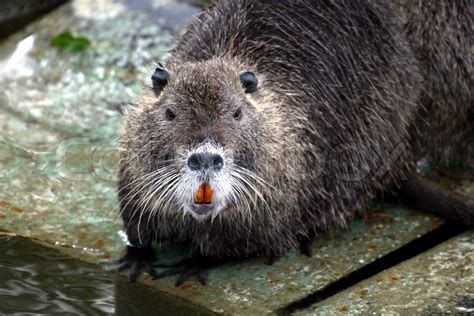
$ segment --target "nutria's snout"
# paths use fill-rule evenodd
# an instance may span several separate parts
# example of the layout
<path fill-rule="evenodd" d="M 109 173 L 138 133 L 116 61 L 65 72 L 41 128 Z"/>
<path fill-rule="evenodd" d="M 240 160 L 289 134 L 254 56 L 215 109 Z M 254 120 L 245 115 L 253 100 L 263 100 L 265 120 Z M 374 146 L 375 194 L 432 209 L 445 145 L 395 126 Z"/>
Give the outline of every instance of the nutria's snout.
<path fill-rule="evenodd" d="M 218 154 L 215 154 L 207 152 L 201 152 L 199 153 L 194 153 L 188 158 L 187 163 L 188 167 L 193 171 L 204 170 L 208 170 L 210 169 L 214 171 L 220 171 L 224 164 L 224 160 L 222 156 Z"/>
<path fill-rule="evenodd" d="M 186 152 L 183 162 L 183 186 L 187 188 L 182 190 L 189 194 L 182 199 L 185 209 L 198 219 L 204 218 L 210 215 L 215 215 L 221 211 L 228 203 L 232 190 L 230 186 L 232 169 L 233 164 L 230 151 L 213 142 L 207 142 Z"/>

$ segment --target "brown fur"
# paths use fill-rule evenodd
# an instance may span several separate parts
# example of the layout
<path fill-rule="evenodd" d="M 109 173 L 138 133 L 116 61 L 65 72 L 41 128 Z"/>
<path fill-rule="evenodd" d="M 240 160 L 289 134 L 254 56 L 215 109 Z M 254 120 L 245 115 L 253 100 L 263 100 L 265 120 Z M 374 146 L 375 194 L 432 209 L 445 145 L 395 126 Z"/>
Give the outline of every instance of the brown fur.
<path fill-rule="evenodd" d="M 416 0 L 398 0 L 397 5 L 403 21 L 404 32 L 419 62 L 419 67 L 424 78 L 423 88 L 420 97 L 417 118 L 412 131 L 414 142 L 414 150 L 418 158 L 428 158 L 439 164 L 447 165 L 458 164 L 474 168 L 474 66 L 473 62 L 474 46 L 474 26 L 473 22 L 474 10 L 474 0 L 446 1 Z"/>

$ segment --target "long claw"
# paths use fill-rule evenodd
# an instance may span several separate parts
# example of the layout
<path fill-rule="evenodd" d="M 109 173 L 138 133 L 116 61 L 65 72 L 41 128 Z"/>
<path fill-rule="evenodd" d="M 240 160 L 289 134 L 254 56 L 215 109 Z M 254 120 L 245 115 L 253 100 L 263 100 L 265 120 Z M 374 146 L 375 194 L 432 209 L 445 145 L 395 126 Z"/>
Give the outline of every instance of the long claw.
<path fill-rule="evenodd" d="M 141 272 L 140 269 L 140 263 L 138 262 L 134 262 L 131 267 L 130 269 L 129 280 L 130 283 L 134 283 L 139 276 Z"/>
<path fill-rule="evenodd" d="M 199 282 L 204 286 L 207 284 L 207 279 L 208 275 L 207 271 L 199 271 L 196 276 Z"/>
<path fill-rule="evenodd" d="M 177 278 L 175 286 L 177 287 L 184 283 L 187 280 L 194 274 L 198 273 L 196 270 L 196 268 L 192 268 L 188 269 L 184 269 L 181 274 Z"/>
<path fill-rule="evenodd" d="M 145 266 L 145 271 L 154 278 L 156 275 L 156 273 L 154 269 L 153 268 L 153 264 L 151 263 L 146 263 Z"/>

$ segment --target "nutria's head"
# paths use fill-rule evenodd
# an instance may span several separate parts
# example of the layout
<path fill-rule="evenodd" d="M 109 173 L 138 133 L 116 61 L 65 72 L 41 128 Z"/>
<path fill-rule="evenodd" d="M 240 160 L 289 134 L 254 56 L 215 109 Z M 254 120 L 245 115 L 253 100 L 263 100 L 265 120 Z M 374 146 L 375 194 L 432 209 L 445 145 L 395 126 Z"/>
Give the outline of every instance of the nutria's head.
<path fill-rule="evenodd" d="M 266 97 L 260 90 L 263 79 L 251 69 L 220 60 L 207 61 L 157 67 L 152 77 L 150 92 L 146 90 L 128 116 L 126 129 L 121 140 L 121 167 L 130 176 L 131 195 L 138 194 L 142 208 L 155 212 L 177 212 L 193 215 L 197 220 L 224 213 L 233 208 L 237 208 L 242 212 L 250 212 L 255 203 L 266 203 L 265 196 L 271 185 L 264 169 L 272 165 L 271 157 L 278 159 L 277 149 L 269 154 L 268 148 L 274 146 L 273 137 L 278 138 L 281 129 L 271 118 L 272 107 L 260 107 L 259 103 Z"/>

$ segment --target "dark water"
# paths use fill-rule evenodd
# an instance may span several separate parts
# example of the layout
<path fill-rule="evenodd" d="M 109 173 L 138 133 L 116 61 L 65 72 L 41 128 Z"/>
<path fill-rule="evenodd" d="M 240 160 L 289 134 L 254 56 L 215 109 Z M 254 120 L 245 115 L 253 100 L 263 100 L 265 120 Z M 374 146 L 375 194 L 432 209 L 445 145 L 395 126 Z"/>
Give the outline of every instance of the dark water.
<path fill-rule="evenodd" d="M 103 269 L 99 265 L 90 264 L 68 257 L 53 249 L 47 248 L 25 239 L 19 238 L 8 238 L 2 237 L 0 241 L 0 315 L 56 314 L 75 315 L 154 315 L 158 314 L 169 315 L 202 315 L 207 314 L 198 308 L 165 296 L 149 287 L 141 284 L 129 284 L 125 277 L 116 275 Z"/>

